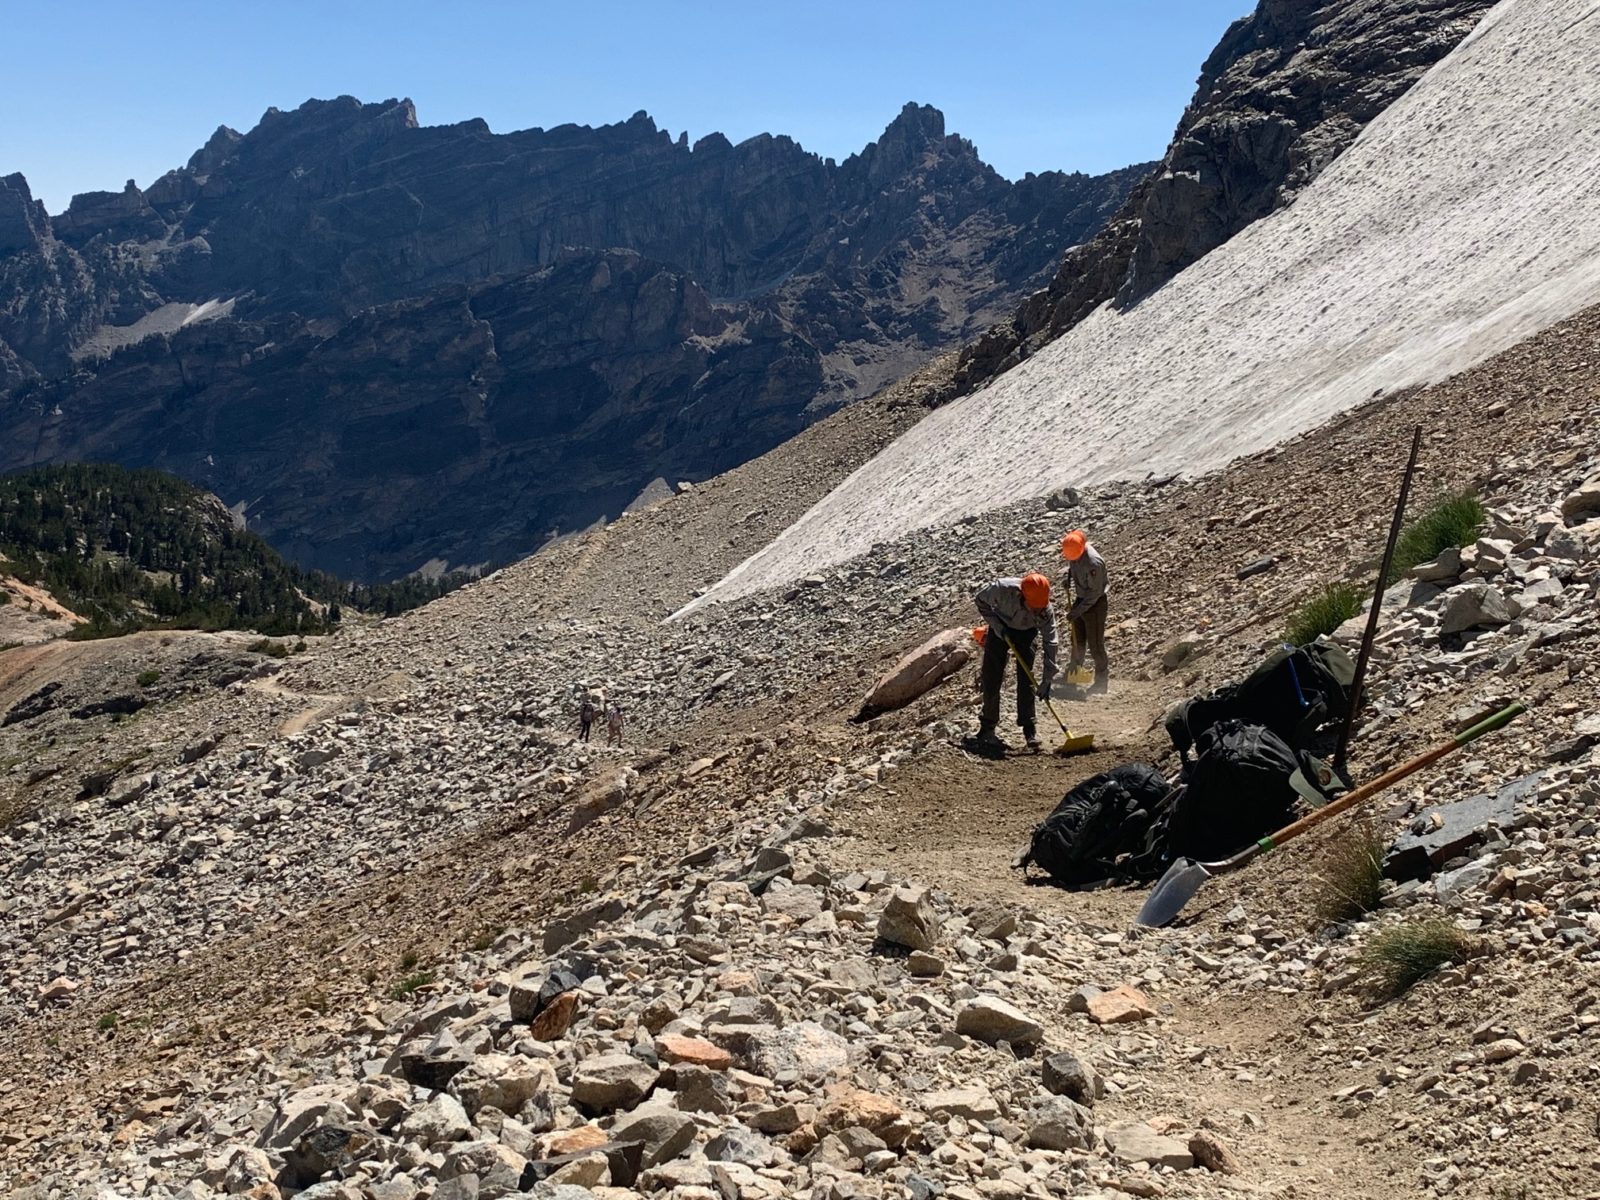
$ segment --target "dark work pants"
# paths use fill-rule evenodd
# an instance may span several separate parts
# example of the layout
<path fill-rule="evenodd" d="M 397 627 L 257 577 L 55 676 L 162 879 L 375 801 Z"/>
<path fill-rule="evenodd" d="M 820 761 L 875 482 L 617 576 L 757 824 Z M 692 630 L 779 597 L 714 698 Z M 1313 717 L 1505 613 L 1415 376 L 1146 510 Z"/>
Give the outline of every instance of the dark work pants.
<path fill-rule="evenodd" d="M 985 641 L 980 674 L 982 689 L 981 727 L 992 730 L 998 723 L 1000 699 L 1007 663 L 1014 658 L 1004 639 L 991 629 Z M 1034 730 L 1036 716 L 1034 688 L 1022 672 L 1017 670 L 1017 722 L 1026 733 Z M 1018 631 L 1007 629 L 1006 633 L 1031 670 L 1035 669 L 1034 662 L 1037 630 Z"/>
<path fill-rule="evenodd" d="M 1094 662 L 1097 681 L 1109 681 L 1108 659 L 1104 641 L 1109 597 L 1103 596 L 1080 616 L 1071 619 L 1071 649 L 1070 668 L 1074 669 L 1083 665 L 1086 649 Z"/>

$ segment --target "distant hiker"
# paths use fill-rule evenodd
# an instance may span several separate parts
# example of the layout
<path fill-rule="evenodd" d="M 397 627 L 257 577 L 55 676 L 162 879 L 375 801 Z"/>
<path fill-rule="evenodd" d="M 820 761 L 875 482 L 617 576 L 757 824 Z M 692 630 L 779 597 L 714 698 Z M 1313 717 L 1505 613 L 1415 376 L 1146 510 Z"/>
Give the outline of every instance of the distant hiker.
<path fill-rule="evenodd" d="M 608 745 L 623 746 L 623 729 L 625 722 L 625 715 L 621 704 L 613 701 L 607 714 L 607 725 Z"/>
<path fill-rule="evenodd" d="M 590 741 L 591 728 L 596 715 L 596 710 L 594 705 L 589 699 L 584 699 L 579 712 L 580 730 L 580 740 L 586 742 Z"/>
<path fill-rule="evenodd" d="M 1035 696 L 1048 699 L 1057 669 L 1058 639 L 1055 615 L 1051 605 L 1051 584 L 1045 575 L 1035 572 L 1023 576 L 999 579 L 980 590 L 973 599 L 986 624 L 980 678 L 983 696 L 977 744 L 981 750 L 1002 750 L 1006 747 L 995 732 L 999 716 L 1000 696 L 1008 660 L 1013 657 L 1012 647 L 1032 671 L 1038 632 L 1043 630 L 1044 666 L 1036 689 L 1021 669 L 1017 674 L 1017 720 L 1030 750 L 1040 749 L 1035 722 Z"/>
<path fill-rule="evenodd" d="M 1086 652 L 1094 658 L 1095 674 L 1089 693 L 1105 693 L 1109 686 L 1109 665 L 1104 641 L 1108 607 L 1108 582 L 1104 560 L 1087 540 L 1085 531 L 1072 530 L 1062 538 L 1061 549 L 1067 564 L 1064 580 L 1070 587 L 1073 599 L 1068 614 L 1071 637 L 1069 673 L 1083 666 Z"/>

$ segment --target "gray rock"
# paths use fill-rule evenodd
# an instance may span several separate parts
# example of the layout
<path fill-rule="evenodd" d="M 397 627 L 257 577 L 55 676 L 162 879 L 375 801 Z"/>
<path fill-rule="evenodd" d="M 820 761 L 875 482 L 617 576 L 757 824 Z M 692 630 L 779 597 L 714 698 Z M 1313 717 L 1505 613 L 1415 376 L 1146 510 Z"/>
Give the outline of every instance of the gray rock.
<path fill-rule="evenodd" d="M 704 1151 L 707 1158 L 717 1162 L 739 1163 L 754 1168 L 761 1168 L 771 1164 L 778 1159 L 777 1150 L 767 1138 L 747 1129 L 735 1127 L 718 1134 L 707 1143 Z"/>
<path fill-rule="evenodd" d="M 696 1127 L 693 1119 L 682 1112 L 662 1105 L 645 1105 L 617 1121 L 611 1132 L 614 1140 L 621 1143 L 638 1142 L 644 1144 L 640 1163 L 647 1169 L 677 1157 L 692 1144 Z"/>
<path fill-rule="evenodd" d="M 1091 1148 L 1094 1143 L 1094 1128 L 1092 1116 L 1088 1110 L 1065 1096 L 1050 1096 L 1039 1104 L 1029 1125 L 1027 1143 L 1032 1148 L 1060 1151 Z"/>
<path fill-rule="evenodd" d="M 661 1072 L 632 1055 L 613 1053 L 582 1059 L 574 1073 L 572 1087 L 572 1102 L 584 1108 L 596 1112 L 608 1112 L 635 1106 L 651 1091 Z"/>
<path fill-rule="evenodd" d="M 1003 1040 L 1015 1045 L 1027 1045 L 1039 1041 L 1043 1035 L 1042 1026 L 1013 1005 L 994 997 L 980 996 L 958 1009 L 956 1027 L 958 1033 L 991 1043 Z"/>
<path fill-rule="evenodd" d="M 414 1142 L 426 1148 L 442 1143 L 465 1140 L 471 1137 L 473 1128 L 462 1105 L 456 1098 L 444 1092 L 410 1112 L 402 1121 L 395 1133 L 400 1140 Z"/>
<path fill-rule="evenodd" d="M 1432 583 L 1452 582 L 1462 573 L 1463 567 L 1461 551 L 1459 547 L 1449 547 L 1434 559 L 1413 567 L 1408 573 L 1411 579 Z"/>
<path fill-rule="evenodd" d="M 1600 474 L 1590 478 L 1563 499 L 1560 510 L 1563 518 L 1570 525 L 1578 524 L 1600 515 Z"/>
<path fill-rule="evenodd" d="M 1120 1125 L 1107 1129 L 1104 1135 L 1107 1147 L 1120 1158 L 1128 1162 L 1141 1162 L 1170 1167 L 1176 1170 L 1186 1170 L 1194 1165 L 1193 1155 L 1185 1143 L 1159 1134 L 1148 1124 L 1139 1122 Z"/>
<path fill-rule="evenodd" d="M 818 1080 L 846 1066 L 850 1058 L 848 1043 L 839 1035 L 814 1022 L 804 1021 L 780 1029 L 769 1025 L 726 1026 L 708 1030 L 708 1037 L 733 1053 L 748 1070 L 773 1078 L 791 1071 L 808 1080 Z"/>
<path fill-rule="evenodd" d="M 933 949 L 939 924 L 926 889 L 917 887 L 903 887 L 895 890 L 881 914 L 877 927 L 877 936 L 883 941 L 915 950 L 926 951 Z"/>
<path fill-rule="evenodd" d="M 1440 633 L 1446 635 L 1463 632 L 1474 628 L 1495 627 L 1507 624 L 1518 616 L 1515 607 L 1497 588 L 1486 584 L 1475 584 L 1454 590 L 1445 601 L 1441 610 Z"/>
<path fill-rule="evenodd" d="M 1040 1065 L 1043 1085 L 1053 1094 L 1066 1097 L 1080 1104 L 1090 1106 L 1104 1094 L 1104 1083 L 1096 1073 L 1071 1052 L 1062 1051 L 1047 1056 Z"/>

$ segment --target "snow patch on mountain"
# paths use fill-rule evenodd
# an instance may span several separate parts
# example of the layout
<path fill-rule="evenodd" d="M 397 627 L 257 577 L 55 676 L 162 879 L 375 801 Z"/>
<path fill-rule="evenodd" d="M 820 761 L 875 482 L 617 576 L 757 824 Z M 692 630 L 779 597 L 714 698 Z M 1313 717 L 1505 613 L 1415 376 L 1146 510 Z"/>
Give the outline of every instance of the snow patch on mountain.
<path fill-rule="evenodd" d="M 1200 473 L 1280 442 L 1380 393 L 1449 377 L 1600 300 L 1600 74 L 1600 6 L 1593 0 L 1503 0 L 1474 33 L 1376 121 L 1291 207 L 1250 226 L 1128 312 L 1102 310 L 985 389 L 935 412 L 870 461 L 689 609 L 775 585 L 860 554 L 876 542 L 1059 488 L 1170 472 Z"/>

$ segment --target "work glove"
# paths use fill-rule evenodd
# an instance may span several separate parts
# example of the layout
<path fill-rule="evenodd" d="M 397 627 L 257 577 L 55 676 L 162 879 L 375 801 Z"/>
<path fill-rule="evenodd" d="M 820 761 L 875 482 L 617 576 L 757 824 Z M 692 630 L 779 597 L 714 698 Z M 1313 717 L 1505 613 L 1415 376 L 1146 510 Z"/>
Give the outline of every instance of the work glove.
<path fill-rule="evenodd" d="M 1053 679 L 1047 677 L 1041 681 L 1036 690 L 1038 698 L 1046 701 L 1050 700 L 1053 686 Z"/>

